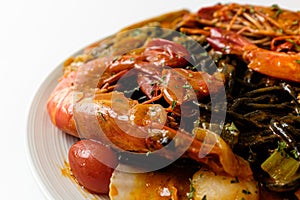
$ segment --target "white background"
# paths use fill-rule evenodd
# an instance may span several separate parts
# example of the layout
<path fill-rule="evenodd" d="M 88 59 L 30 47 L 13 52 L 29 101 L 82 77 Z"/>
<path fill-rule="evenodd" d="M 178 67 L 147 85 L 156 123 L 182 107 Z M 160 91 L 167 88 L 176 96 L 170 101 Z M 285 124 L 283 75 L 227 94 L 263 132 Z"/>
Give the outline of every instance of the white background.
<path fill-rule="evenodd" d="M 213 5 L 221 0 L 152 0 L 147 1 L 137 0 L 110 0 L 106 1 L 98 0 L 51 0 L 46 1 L 30 0 L 13 0 L 7 1 L 1 0 L 0 6 L 0 109 L 1 140 L 0 147 L 0 199 L 21 199 L 40 200 L 45 199 L 40 188 L 33 175 L 31 165 L 26 154 L 26 125 L 30 104 L 36 92 L 49 73 L 59 64 L 74 52 L 95 41 L 111 34 L 123 27 L 132 23 L 173 10 L 185 8 L 195 11 L 203 5 Z M 293 0 L 263 1 L 255 0 L 251 4 L 258 4 L 271 5 L 276 3 L 283 7 L 300 10 L 300 4 Z M 248 1 L 239 0 L 240 4 Z"/>

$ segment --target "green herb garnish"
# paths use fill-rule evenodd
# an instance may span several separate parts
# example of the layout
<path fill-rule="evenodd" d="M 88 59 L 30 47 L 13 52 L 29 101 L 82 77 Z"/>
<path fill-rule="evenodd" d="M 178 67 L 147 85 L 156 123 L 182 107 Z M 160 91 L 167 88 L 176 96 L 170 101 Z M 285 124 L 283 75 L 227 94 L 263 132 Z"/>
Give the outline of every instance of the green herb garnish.
<path fill-rule="evenodd" d="M 300 22 L 298 20 L 294 20 L 292 23 L 292 25 L 296 25 Z"/>
<path fill-rule="evenodd" d="M 275 18 L 279 18 L 277 17 L 283 12 L 280 8 L 279 10 L 277 10 L 275 14 Z"/>
<path fill-rule="evenodd" d="M 276 19 L 283 11 L 277 4 L 273 4 L 272 6 L 272 10 L 275 11 L 276 11 L 275 16 Z"/>
<path fill-rule="evenodd" d="M 254 7 L 252 6 L 250 6 L 250 12 L 251 14 L 255 13 Z"/>
<path fill-rule="evenodd" d="M 173 111 L 176 106 L 176 101 L 174 99 L 172 102 L 172 109 Z"/>
<path fill-rule="evenodd" d="M 238 131 L 238 130 L 233 122 L 229 125 L 231 126 L 225 127 L 228 129 L 226 130 L 233 131 Z"/>
<path fill-rule="evenodd" d="M 190 190 L 188 194 L 188 200 L 192 200 L 194 196 L 195 190 L 195 189 L 192 184 L 192 180 L 190 179 L 189 178 L 190 184 Z"/>
<path fill-rule="evenodd" d="M 106 121 L 105 117 L 104 117 L 103 113 L 99 112 L 98 113 L 98 114 L 100 117 L 102 121 Z"/>
<path fill-rule="evenodd" d="M 188 83 L 186 82 L 182 87 L 185 89 L 192 89 L 192 86 Z"/>
<path fill-rule="evenodd" d="M 298 159 L 299 157 L 299 155 L 296 149 L 294 149 L 290 151 L 290 154 L 294 157 L 292 158 Z"/>
<path fill-rule="evenodd" d="M 283 152 L 287 147 L 287 146 L 286 142 L 282 141 L 278 142 L 277 152 L 278 151 L 279 152 Z"/>
<path fill-rule="evenodd" d="M 294 44 L 293 45 L 296 49 L 296 50 L 300 52 L 300 45 L 297 44 L 294 40 L 290 39 L 286 39 L 286 41 L 292 43 L 290 44 Z"/>

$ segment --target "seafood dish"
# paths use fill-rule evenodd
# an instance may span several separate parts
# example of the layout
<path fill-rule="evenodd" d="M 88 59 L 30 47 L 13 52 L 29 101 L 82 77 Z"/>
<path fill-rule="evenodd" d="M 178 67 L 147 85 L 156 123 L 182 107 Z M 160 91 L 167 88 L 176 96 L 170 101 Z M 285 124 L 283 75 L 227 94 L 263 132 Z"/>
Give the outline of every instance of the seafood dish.
<path fill-rule="evenodd" d="M 246 5 L 228 3 L 199 8 L 196 13 L 184 9 L 160 15 L 124 28 L 112 35 L 93 43 L 64 62 L 63 74 L 48 99 L 47 108 L 51 122 L 64 133 L 74 136 L 79 140 L 70 148 L 68 160 L 70 175 L 81 186 L 91 193 L 108 196 L 110 200 L 153 199 L 225 200 L 280 199 L 300 199 L 300 115 L 300 12 L 288 10 L 276 4 L 268 6 Z"/>

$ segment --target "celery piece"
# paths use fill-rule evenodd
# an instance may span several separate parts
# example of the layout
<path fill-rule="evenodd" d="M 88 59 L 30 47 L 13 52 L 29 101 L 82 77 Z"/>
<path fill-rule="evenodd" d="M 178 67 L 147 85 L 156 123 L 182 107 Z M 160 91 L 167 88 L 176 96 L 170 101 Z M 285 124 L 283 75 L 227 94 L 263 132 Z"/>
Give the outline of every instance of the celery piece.
<path fill-rule="evenodd" d="M 274 179 L 280 181 L 286 181 L 292 178 L 296 173 L 300 165 L 300 163 L 296 160 L 287 154 L 284 150 L 280 150 L 276 149 L 271 156 L 264 161 L 261 166 L 262 169 L 266 172 Z"/>

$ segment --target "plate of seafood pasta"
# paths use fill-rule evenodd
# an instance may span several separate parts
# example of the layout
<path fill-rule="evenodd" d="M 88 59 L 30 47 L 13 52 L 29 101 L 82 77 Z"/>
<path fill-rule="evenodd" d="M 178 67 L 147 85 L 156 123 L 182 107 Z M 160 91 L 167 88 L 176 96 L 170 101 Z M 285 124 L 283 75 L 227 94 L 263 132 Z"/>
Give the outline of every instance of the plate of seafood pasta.
<path fill-rule="evenodd" d="M 220 3 L 200 6 L 195 10 L 182 9 L 171 11 L 119 29 L 116 33 L 100 39 L 67 58 L 59 66 L 55 68 L 40 87 L 32 103 L 28 120 L 28 132 L 27 139 L 30 156 L 36 175 L 44 192 L 49 199 L 99 199 L 103 200 L 164 199 L 212 200 L 217 199 L 231 200 L 290 199 L 300 199 L 300 13 L 276 4 L 265 6 L 250 4 Z"/>

